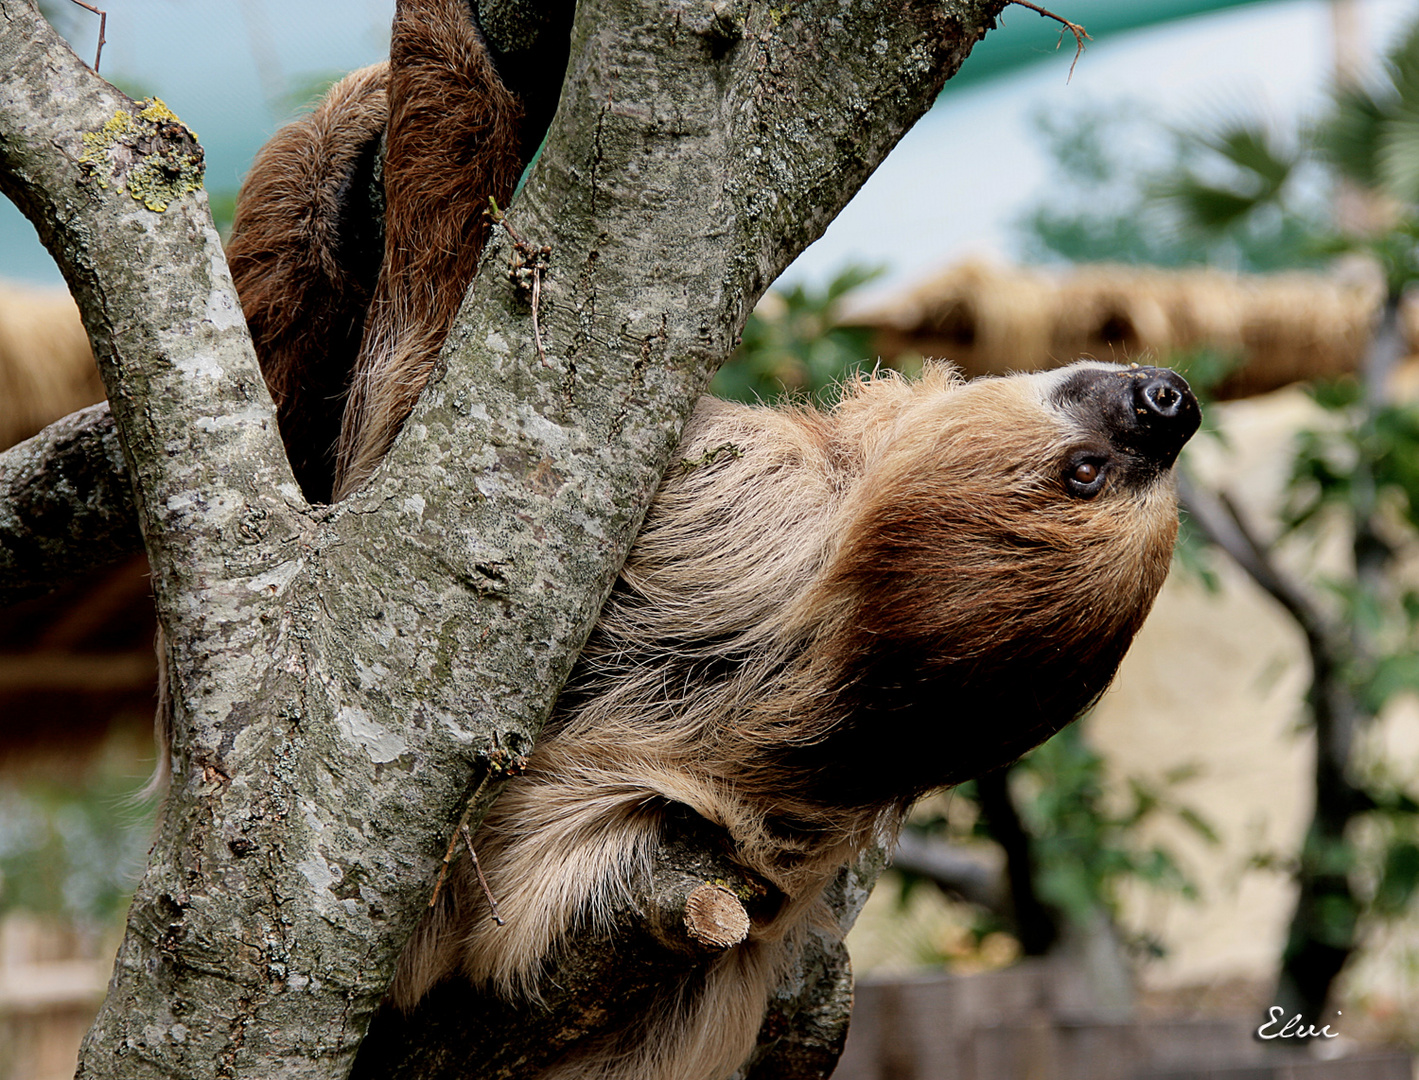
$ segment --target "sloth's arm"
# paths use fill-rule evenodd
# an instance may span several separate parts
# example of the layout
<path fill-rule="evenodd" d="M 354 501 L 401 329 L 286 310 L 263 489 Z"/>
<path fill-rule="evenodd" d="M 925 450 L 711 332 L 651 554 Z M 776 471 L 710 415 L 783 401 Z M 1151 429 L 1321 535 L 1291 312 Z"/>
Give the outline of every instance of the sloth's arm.
<path fill-rule="evenodd" d="M 503 84 L 465 0 L 400 0 L 392 28 L 387 143 L 384 165 L 384 188 L 387 201 L 384 256 L 351 383 L 340 436 L 335 491 L 337 499 L 359 485 L 380 461 L 420 394 L 474 272 L 490 231 L 489 198 L 506 207 L 525 162 L 522 155 L 523 102 Z"/>
<path fill-rule="evenodd" d="M 311 115 L 284 128 L 261 152 L 239 196 L 228 256 L 296 474 L 309 499 L 323 502 L 358 485 L 383 455 L 420 394 L 487 241 L 489 197 L 505 205 L 552 117 L 565 68 L 572 3 L 524 4 L 466 0 L 400 0 L 392 32 L 390 61 L 342 79 Z"/>
<path fill-rule="evenodd" d="M 314 113 L 283 128 L 259 153 L 239 195 L 227 256 L 263 371 L 277 407 L 278 419 L 294 473 L 311 502 L 329 502 L 334 454 L 349 373 L 353 367 L 383 254 L 382 193 L 378 180 L 379 149 L 388 113 L 387 65 L 381 64 L 353 73 L 335 85 Z"/>

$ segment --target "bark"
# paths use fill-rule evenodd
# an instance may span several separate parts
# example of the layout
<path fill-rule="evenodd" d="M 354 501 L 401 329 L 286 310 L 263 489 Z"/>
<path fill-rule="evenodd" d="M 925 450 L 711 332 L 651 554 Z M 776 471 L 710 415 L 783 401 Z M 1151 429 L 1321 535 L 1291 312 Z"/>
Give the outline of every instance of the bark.
<path fill-rule="evenodd" d="M 351 1073 L 354 1080 L 455 1080 L 462 1077 L 523 1076 L 545 1065 L 613 1019 L 646 1012 L 656 997 L 725 947 L 704 944 L 685 928 L 689 898 L 710 880 L 727 886 L 733 895 L 750 897 L 743 907 L 750 914 L 770 910 L 781 900 L 727 858 L 727 840 L 702 822 L 687 820 L 679 835 L 658 854 L 654 890 L 618 917 L 614 936 L 585 937 L 558 959 L 545 982 L 548 990 L 538 1008 L 521 1010 L 455 979 L 439 985 L 412 1015 L 402 1015 L 387 1007 L 376 1016 Z M 836 936 L 819 929 L 801 946 L 795 967 L 771 1003 L 759 1056 L 749 1074 L 752 1078 L 828 1076 L 840 1053 L 850 1009 L 852 985 L 845 951 Z M 844 934 L 856 917 L 881 869 L 881 858 L 875 856 L 841 874 L 829 898 Z"/>
<path fill-rule="evenodd" d="M 102 403 L 80 411 L 48 427 L 40 434 L 0 454 L 0 609 L 51 590 L 89 570 L 117 562 L 142 549 L 130 484 L 107 403 Z"/>
<path fill-rule="evenodd" d="M 196 176 L 201 148 L 162 108 L 130 102 L 83 67 L 24 0 L 0 0 L 0 185 L 33 219 L 77 296 L 105 379 L 168 641 L 175 718 L 172 789 L 102 1010 L 81 1054 L 81 1077 L 346 1076 L 405 939 L 426 906 L 439 859 L 472 791 L 482 811 L 498 789 L 501 762 L 529 747 L 598 611 L 691 406 L 767 283 L 818 234 L 942 87 L 1005 0 L 760 3 L 585 0 L 578 9 L 567 82 L 544 152 L 508 219 L 519 237 L 551 251 L 535 314 L 511 270 L 515 242 L 502 230 L 490 247 L 434 380 L 385 463 L 364 489 L 334 508 L 307 507 L 292 478 Z M 778 1042 L 754 1076 L 822 1074 L 845 1015 L 842 957 L 824 945 L 809 952 L 776 1009 Z M 580 1007 L 630 1008 L 621 992 L 644 977 L 633 964 L 609 964 L 578 983 Z M 650 900 L 626 919 L 660 965 L 678 954 L 646 926 Z M 68 541 L 85 544 L 101 516 L 76 496 Z M 49 468 L 62 439 L 45 432 L 30 474 Z M 509 1060 L 479 1075 L 521 1075 L 529 1063 Z M 15 588 L 21 572 L 2 568 L 0 588 Z"/>

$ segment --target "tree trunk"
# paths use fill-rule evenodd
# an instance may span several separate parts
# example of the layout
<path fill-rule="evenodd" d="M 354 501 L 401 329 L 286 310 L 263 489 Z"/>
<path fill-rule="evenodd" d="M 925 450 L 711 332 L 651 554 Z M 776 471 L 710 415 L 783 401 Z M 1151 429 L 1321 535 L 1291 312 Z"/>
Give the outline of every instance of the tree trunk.
<path fill-rule="evenodd" d="M 434 379 L 383 466 L 363 489 L 335 507 L 307 506 L 291 474 L 200 185 L 201 147 L 160 103 L 133 103 L 95 76 L 55 37 L 28 0 L 0 0 L 0 186 L 34 221 L 78 298 L 101 367 L 167 638 L 175 719 L 172 788 L 102 1010 L 81 1053 L 80 1077 L 347 1076 L 403 944 L 425 907 L 452 828 L 476 791 L 475 821 L 497 791 L 506 757 L 528 749 L 595 618 L 694 402 L 764 288 L 825 226 L 934 97 L 1006 0 L 802 1 L 786 8 L 731 0 L 582 0 L 577 13 L 566 85 L 541 158 L 508 216 L 521 238 L 552 250 L 536 319 L 511 278 L 512 243 L 501 230 L 489 247 Z M 0 457 L 0 539 L 34 543 L 32 556 L 0 561 L 0 596 L 13 597 L 129 541 L 109 427 L 94 413 Z M 768 1029 L 781 1047 L 756 1064 L 754 1076 L 822 1075 L 844 1013 L 844 969 L 828 946 L 808 955 Z M 685 948 L 645 928 L 649 913 L 679 900 L 647 901 L 625 917 L 649 942 L 647 968 L 606 962 L 602 944 L 586 942 L 590 966 L 566 1015 L 633 1007 L 636 987 Z M 16 493 L 52 478 L 52 511 L 69 515 L 63 529 L 16 512 Z M 671 851 L 655 893 L 672 897 L 694 859 Z M 514 1044 L 547 1021 L 529 1013 L 505 1016 L 495 1034 Z M 534 1063 L 501 1058 L 478 1075 L 522 1076 Z"/>

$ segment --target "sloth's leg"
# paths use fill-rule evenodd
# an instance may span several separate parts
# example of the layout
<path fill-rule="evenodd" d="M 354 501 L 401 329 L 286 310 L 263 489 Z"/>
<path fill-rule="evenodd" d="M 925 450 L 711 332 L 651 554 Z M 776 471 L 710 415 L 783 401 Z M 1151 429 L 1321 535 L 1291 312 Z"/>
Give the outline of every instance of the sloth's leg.
<path fill-rule="evenodd" d="M 508 786 L 473 839 L 505 924 L 495 924 L 466 857 L 453 867 L 439 902 L 405 949 L 389 998 L 394 1007 L 410 1013 L 435 983 L 460 971 L 491 997 L 526 1005 L 542 998 L 544 967 L 555 971 L 573 934 L 607 935 L 633 910 L 651 878 L 656 848 L 662 843 L 665 816 L 676 812 L 653 787 L 640 789 L 628 783 L 581 782 L 574 764 L 555 752 L 539 761 L 535 750 L 532 770 Z M 771 988 L 778 982 L 795 939 L 756 937 L 693 970 L 672 967 L 651 997 L 642 997 L 643 1007 L 579 1041 L 537 1076 L 542 1080 L 725 1080 L 753 1051 Z M 377 1051 L 366 1059 L 367 1075 L 377 1075 Z M 418 1025 L 426 1019 L 416 1011 L 406 1022 Z"/>
<path fill-rule="evenodd" d="M 240 192 L 227 257 L 265 376 L 277 406 L 279 423 L 295 475 L 310 501 L 330 501 L 334 454 L 346 390 L 383 253 L 381 190 L 378 179 L 379 145 L 388 113 L 386 64 L 356 71 L 335 85 L 312 114 L 281 129 L 258 155 Z"/>
<path fill-rule="evenodd" d="M 544 133 L 564 72 L 571 4 L 555 3 L 534 26 L 504 28 L 509 45 L 527 45 L 516 51 L 493 51 L 467 0 L 399 0 L 392 31 L 390 69 L 390 115 L 384 173 L 387 204 L 385 256 L 366 324 L 341 433 L 335 491 L 337 499 L 363 482 L 386 451 L 421 392 L 475 270 L 492 225 L 487 213 L 490 197 L 506 207 L 523 167 Z"/>
<path fill-rule="evenodd" d="M 576 926 L 595 927 L 631 905 L 631 892 L 649 877 L 650 854 L 661 836 L 663 812 L 651 792 L 598 788 L 579 782 L 573 770 L 556 767 L 541 773 L 542 761 L 534 750 L 532 773 L 510 783 L 472 839 L 489 886 L 505 922 L 497 924 L 466 856 L 453 865 L 437 906 L 426 918 L 404 950 L 389 998 L 397 1007 L 409 1011 L 439 979 L 460 971 L 477 985 L 512 1001 L 536 998 L 542 969 Z"/>

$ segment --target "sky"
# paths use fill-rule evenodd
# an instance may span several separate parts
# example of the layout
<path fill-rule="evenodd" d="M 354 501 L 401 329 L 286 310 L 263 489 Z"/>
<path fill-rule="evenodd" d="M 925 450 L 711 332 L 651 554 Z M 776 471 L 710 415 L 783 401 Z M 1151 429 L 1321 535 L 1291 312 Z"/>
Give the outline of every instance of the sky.
<path fill-rule="evenodd" d="M 1331 22 L 1327 0 L 1291 0 L 1252 6 L 1113 37 L 1090 46 L 1068 82 L 1071 47 L 1014 73 L 950 93 L 911 131 L 832 226 L 785 274 L 784 281 L 822 283 L 848 262 L 887 266 L 877 290 L 896 287 L 965 257 L 1015 258 L 1021 251 L 1017 221 L 1048 196 L 1052 167 L 1035 120 L 1045 110 L 1057 119 L 1102 106 L 1147 110 L 1174 124 L 1200 123 L 1225 110 L 1244 110 L 1283 122 L 1318 109 L 1333 65 Z M 385 53 L 392 0 L 108 0 L 107 40 L 100 70 L 129 92 L 158 93 L 199 136 L 208 153 L 208 190 L 234 191 L 254 151 L 287 115 L 286 89 L 372 62 Z M 58 283 L 58 274 L 23 217 L 0 199 L 0 277 Z M 1419 10 L 1419 0 L 1359 0 L 1362 32 L 1378 49 Z M 78 10 L 66 27 L 80 56 L 90 57 L 97 32 L 92 17 Z M 1039 18 L 1025 9 L 1006 9 L 1002 34 L 1017 20 Z"/>
<path fill-rule="evenodd" d="M 1036 121 L 1045 112 L 1058 119 L 1099 108 L 1151 112 L 1166 122 L 1187 128 L 1229 112 L 1261 116 L 1282 124 L 1320 109 L 1334 64 L 1330 6 L 1322 0 L 1295 0 L 1185 20 L 1090 45 L 1067 82 L 1072 48 L 1007 78 L 976 85 L 946 99 L 913 128 L 823 236 L 786 271 L 781 281 L 822 282 L 849 261 L 889 267 L 873 291 L 887 291 L 964 258 L 1014 259 L 1021 253 L 1018 224 L 1021 216 L 1047 199 L 1053 166 Z M 1379 50 L 1419 12 L 1417 0 L 1363 0 L 1359 12 L 1365 37 Z M 1007 20 L 1029 14 L 1006 11 Z M 1067 0 L 1052 7 L 1067 11 Z"/>

